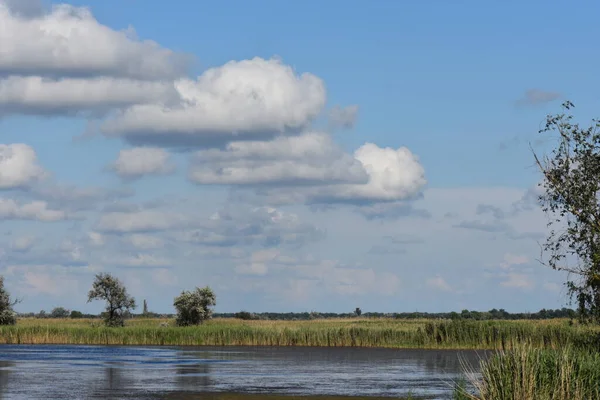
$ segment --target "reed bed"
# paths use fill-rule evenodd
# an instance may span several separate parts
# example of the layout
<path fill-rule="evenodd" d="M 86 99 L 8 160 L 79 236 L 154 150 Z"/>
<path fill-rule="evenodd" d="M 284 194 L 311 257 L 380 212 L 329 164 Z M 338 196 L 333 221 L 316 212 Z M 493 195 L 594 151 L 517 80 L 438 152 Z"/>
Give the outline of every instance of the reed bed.
<path fill-rule="evenodd" d="M 99 320 L 43 319 L 20 319 L 16 326 L 0 326 L 0 343 L 7 344 L 156 345 L 188 346 L 201 345 L 224 346 L 232 345 L 247 346 L 297 346 L 352 347 L 417 348 L 446 349 L 509 349 L 514 342 L 526 341 L 536 348 L 558 348 L 562 346 L 589 347 L 600 342 L 597 330 L 582 326 L 571 326 L 565 321 L 476 321 L 424 320 L 364 319 L 296 321 L 246 321 L 227 319 L 215 319 L 196 327 L 174 327 L 174 321 L 155 319 L 137 319 L 127 320 L 127 326 L 120 328 L 104 328 Z M 166 322 L 170 325 L 161 327 Z"/>
<path fill-rule="evenodd" d="M 515 345 L 511 350 L 500 351 L 481 363 L 481 376 L 476 379 L 471 379 L 471 383 L 475 388 L 477 394 L 469 394 L 463 389 L 455 389 L 455 398 L 461 398 L 479 400 L 584 400 L 600 399 L 600 353 L 595 349 L 576 349 L 571 346 L 567 346 L 560 349 L 546 349 L 534 348 L 530 343 Z"/>

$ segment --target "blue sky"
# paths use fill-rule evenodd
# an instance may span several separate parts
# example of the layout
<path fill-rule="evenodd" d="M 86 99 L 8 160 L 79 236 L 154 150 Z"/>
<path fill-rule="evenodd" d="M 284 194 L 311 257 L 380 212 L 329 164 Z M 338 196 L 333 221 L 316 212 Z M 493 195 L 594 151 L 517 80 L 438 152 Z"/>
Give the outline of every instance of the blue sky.
<path fill-rule="evenodd" d="M 73 1 L 65 4 L 25 0 L 0 0 L 0 67 L 0 270 L 13 294 L 23 298 L 22 312 L 59 306 L 96 312 L 102 305 L 84 303 L 95 272 L 108 271 L 120 277 L 139 301 L 147 299 L 152 310 L 170 312 L 173 297 L 182 290 L 209 284 L 218 292 L 218 311 L 349 311 L 358 306 L 367 311 L 438 311 L 502 308 L 519 312 L 565 306 L 564 276 L 538 265 L 539 241 L 544 239 L 546 218 L 531 198 L 540 177 L 533 165 L 528 143 L 543 151 L 537 131 L 546 114 L 559 111 L 561 100 L 570 99 L 584 124 L 597 115 L 595 38 L 599 37 L 594 2 L 583 2 L 577 9 L 564 2 L 486 3 L 471 1 L 393 2 L 246 2 Z"/>

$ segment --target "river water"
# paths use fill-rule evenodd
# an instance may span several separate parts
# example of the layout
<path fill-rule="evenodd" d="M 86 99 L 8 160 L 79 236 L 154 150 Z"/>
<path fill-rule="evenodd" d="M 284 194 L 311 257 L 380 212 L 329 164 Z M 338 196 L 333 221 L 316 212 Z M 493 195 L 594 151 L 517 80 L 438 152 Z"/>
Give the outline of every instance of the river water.
<path fill-rule="evenodd" d="M 313 399 L 330 398 L 324 396 L 401 397 L 411 394 L 431 399 L 448 399 L 452 389 L 453 381 L 460 377 L 465 362 L 476 368 L 485 352 L 440 350 L 402 350 L 347 348 L 320 348 L 226 347 L 146 347 L 100 346 L 6 345 L 0 345 L 0 399 L 180 399 L 251 400 L 263 398 L 280 399 L 282 395 L 300 397 L 309 396 Z"/>

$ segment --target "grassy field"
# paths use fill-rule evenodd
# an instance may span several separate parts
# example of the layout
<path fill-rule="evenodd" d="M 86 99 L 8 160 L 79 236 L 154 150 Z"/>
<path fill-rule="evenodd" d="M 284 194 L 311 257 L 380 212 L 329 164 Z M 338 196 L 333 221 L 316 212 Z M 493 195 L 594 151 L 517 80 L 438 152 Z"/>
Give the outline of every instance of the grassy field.
<path fill-rule="evenodd" d="M 0 343 L 25 344 L 90 344 L 129 345 L 210 345 L 293 346 L 420 348 L 455 349 L 509 349 L 516 343 L 526 342 L 537 348 L 559 348 L 566 345 L 587 346 L 591 343 L 598 343 L 599 329 L 576 325 L 571 326 L 566 320 L 524 321 L 476 321 L 369 319 L 364 318 L 299 321 L 246 321 L 231 319 L 215 319 L 197 327 L 174 327 L 174 320 L 148 319 L 129 319 L 124 328 L 104 328 L 100 320 L 72 319 L 33 319 L 25 318 L 19 320 L 16 326 L 0 326 Z M 160 325 L 167 322 L 167 328 Z"/>

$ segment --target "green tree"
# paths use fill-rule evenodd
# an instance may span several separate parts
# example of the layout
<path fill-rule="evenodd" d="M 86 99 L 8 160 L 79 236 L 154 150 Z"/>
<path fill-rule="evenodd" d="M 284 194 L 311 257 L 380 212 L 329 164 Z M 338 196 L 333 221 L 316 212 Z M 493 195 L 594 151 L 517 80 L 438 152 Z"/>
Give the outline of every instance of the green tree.
<path fill-rule="evenodd" d="M 565 114 L 575 106 L 568 101 L 563 104 L 563 113 L 547 116 L 545 125 L 539 132 L 545 134 L 555 134 L 557 141 L 555 147 L 549 155 L 539 156 L 533 151 L 534 159 L 543 176 L 540 186 L 544 192 L 538 197 L 542 208 L 550 217 L 548 224 L 550 231 L 541 249 L 550 256 L 541 262 L 556 270 L 566 271 L 568 275 L 566 284 L 571 300 L 577 300 L 579 318 L 585 322 L 600 322 L 600 206 L 599 202 L 600 178 L 600 124 L 598 120 L 593 120 L 591 126 L 584 128 L 573 122 L 573 116 Z"/>
<path fill-rule="evenodd" d="M 69 310 L 66 309 L 62 307 L 56 307 L 51 311 L 50 316 L 50 318 L 68 318 L 70 314 Z"/>
<path fill-rule="evenodd" d="M 88 303 L 94 300 L 106 300 L 106 311 L 104 316 L 105 324 L 110 327 L 123 326 L 125 313 L 136 308 L 135 299 L 128 295 L 127 291 L 122 282 L 108 273 L 100 273 L 95 276 L 95 280 L 91 289 L 88 294 Z"/>
<path fill-rule="evenodd" d="M 182 326 L 197 325 L 212 317 L 212 307 L 216 305 L 216 296 L 210 287 L 207 286 L 203 288 L 196 287 L 194 291 L 183 291 L 179 296 L 174 299 L 174 306 L 177 312 L 177 317 L 176 322 L 178 326 Z"/>
<path fill-rule="evenodd" d="M 145 317 L 148 313 L 148 307 L 146 299 L 144 299 L 143 302 L 143 314 Z"/>
<path fill-rule="evenodd" d="M 355 315 L 357 316 L 361 316 L 362 312 L 362 310 L 358 307 L 357 307 L 354 312 Z"/>
<path fill-rule="evenodd" d="M 4 284 L 4 277 L 0 276 L 0 325 L 12 325 L 16 324 L 16 314 L 13 308 L 16 304 L 20 302 L 18 299 L 12 300 L 9 292 L 5 289 Z"/>
<path fill-rule="evenodd" d="M 70 318 L 74 319 L 83 318 L 83 313 L 79 311 L 73 310 L 70 314 Z"/>

